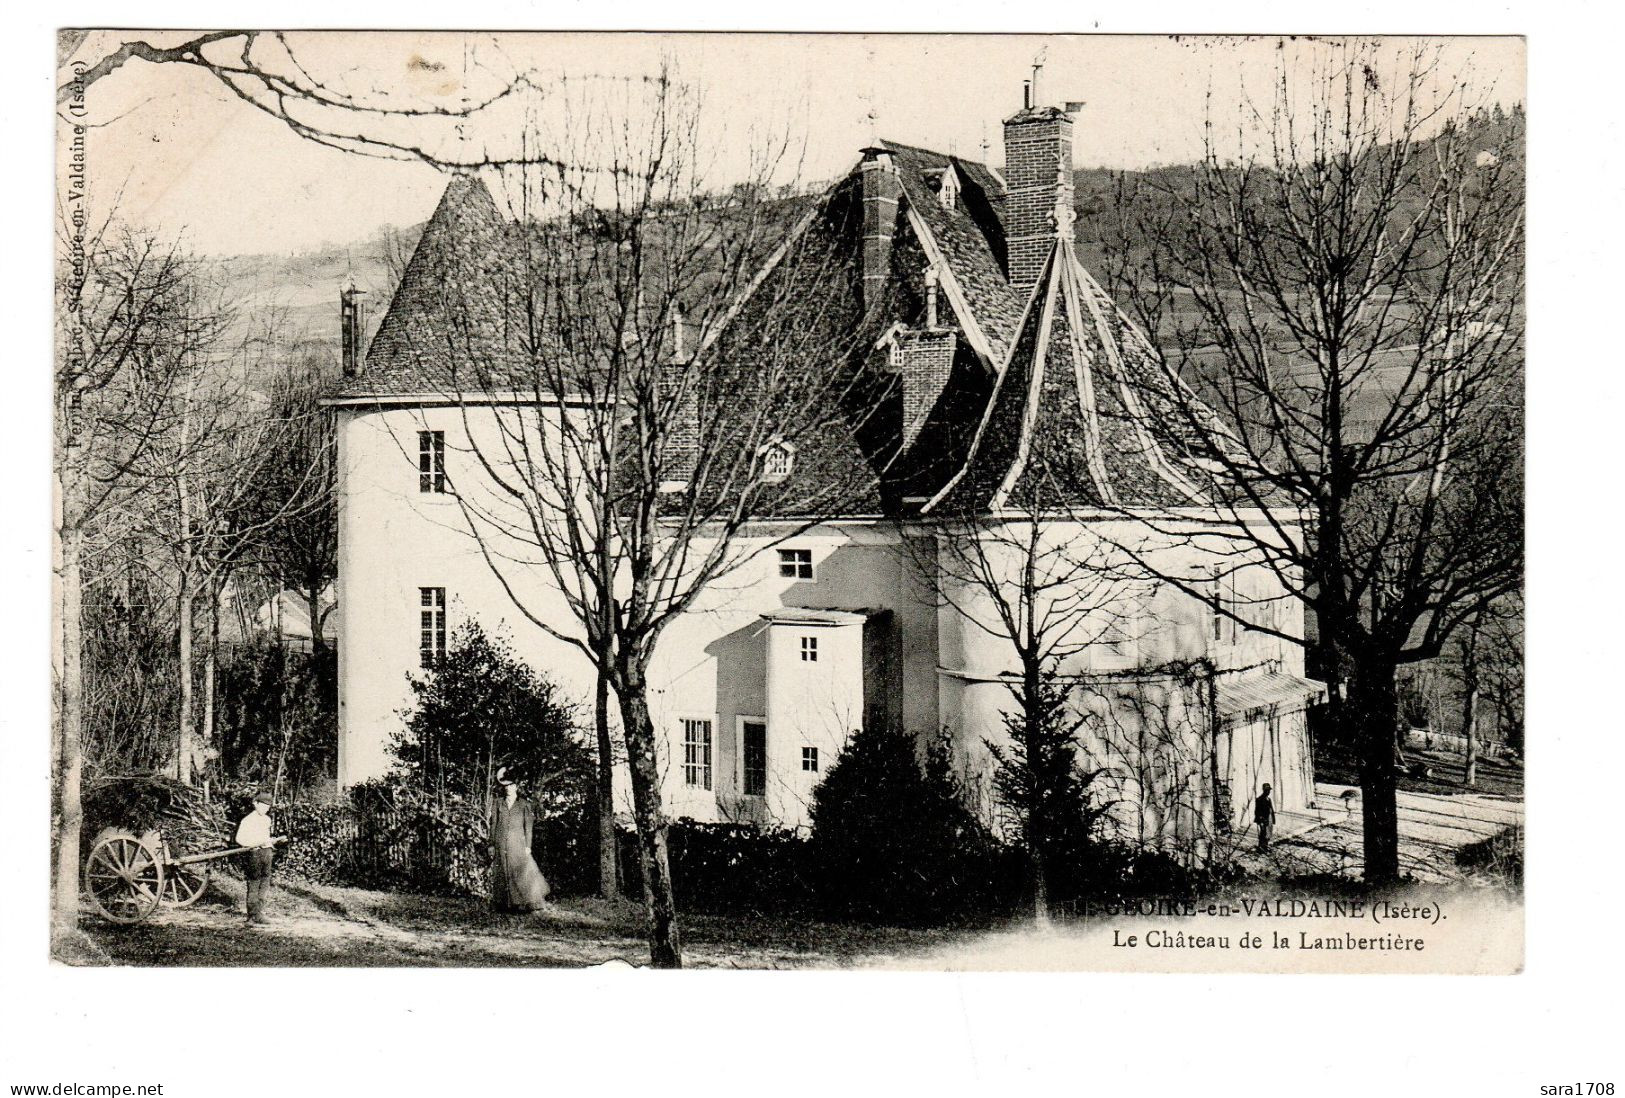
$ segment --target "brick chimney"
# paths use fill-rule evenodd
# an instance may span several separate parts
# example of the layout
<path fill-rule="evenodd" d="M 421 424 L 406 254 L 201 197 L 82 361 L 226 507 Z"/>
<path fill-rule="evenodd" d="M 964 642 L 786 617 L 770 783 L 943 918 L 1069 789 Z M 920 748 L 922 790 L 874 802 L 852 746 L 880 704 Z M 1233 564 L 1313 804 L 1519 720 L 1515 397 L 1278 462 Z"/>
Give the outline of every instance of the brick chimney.
<path fill-rule="evenodd" d="M 870 147 L 863 150 L 861 174 L 863 208 L 863 299 L 865 308 L 873 308 L 879 300 L 890 274 L 892 241 L 895 230 L 901 186 L 891 154 L 884 148 Z"/>
<path fill-rule="evenodd" d="M 1069 112 L 1053 107 L 1035 107 L 1032 102 L 1032 87 L 1027 85 L 1023 110 L 1004 121 L 1006 204 L 1007 267 L 1010 284 L 1023 291 L 1032 289 L 1057 234 L 1057 208 L 1070 212 L 1073 204 L 1073 118 Z"/>
<path fill-rule="evenodd" d="M 889 367 L 899 376 L 902 402 L 902 448 L 907 449 L 918 437 L 951 375 L 957 343 L 958 330 L 940 325 L 938 294 L 939 275 L 932 266 L 924 272 L 926 310 L 923 328 L 910 329 L 898 324 L 883 338 L 881 345 L 887 353 Z"/>
<path fill-rule="evenodd" d="M 660 467 L 660 491 L 665 492 L 677 491 L 687 486 L 695 471 L 699 454 L 700 412 L 695 380 L 690 374 L 693 368 L 688 345 L 687 321 L 680 304 L 674 301 L 671 309 L 668 353 L 661 366 L 661 399 L 667 403 L 663 419 L 665 438 Z"/>
<path fill-rule="evenodd" d="M 364 356 L 365 323 L 362 299 L 364 292 L 357 289 L 352 279 L 340 293 L 341 314 L 341 353 L 342 373 L 345 378 L 355 378 L 362 372 Z"/>
<path fill-rule="evenodd" d="M 902 448 L 907 449 L 918 437 L 951 375 L 957 340 L 957 332 L 950 329 L 930 328 L 903 333 L 898 336 L 903 410 L 902 419 Z"/>

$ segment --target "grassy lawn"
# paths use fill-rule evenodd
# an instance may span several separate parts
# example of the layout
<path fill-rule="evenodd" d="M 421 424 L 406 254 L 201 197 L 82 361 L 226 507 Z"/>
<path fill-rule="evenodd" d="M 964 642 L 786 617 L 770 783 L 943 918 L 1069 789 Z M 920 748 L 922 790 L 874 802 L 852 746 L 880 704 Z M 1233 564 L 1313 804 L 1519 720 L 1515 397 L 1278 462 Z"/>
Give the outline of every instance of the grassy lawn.
<path fill-rule="evenodd" d="M 1524 791 L 1523 763 L 1504 759 L 1479 759 L 1475 785 L 1470 788 L 1462 784 L 1465 763 L 1459 753 L 1425 750 L 1407 747 L 1405 751 L 1406 759 L 1413 763 L 1424 762 L 1432 772 L 1427 779 L 1403 775 L 1399 782 L 1399 788 L 1406 791 L 1446 795 L 1477 793 L 1522 798 Z M 1353 759 L 1317 751 L 1314 762 L 1316 780 L 1328 783 L 1359 786 L 1358 765 Z"/>
<path fill-rule="evenodd" d="M 542 913 L 520 916 L 498 914 L 474 899 L 425 896 L 277 881 L 269 927 L 244 926 L 241 882 L 224 877 L 191 909 L 161 910 L 145 923 L 120 927 L 86 915 L 82 927 L 101 955 L 60 958 L 68 962 L 147 966 L 570 967 L 609 963 L 644 964 L 647 958 L 641 905 L 569 898 Z M 851 926 L 792 919 L 687 915 L 682 920 L 685 960 L 692 967 L 785 968 L 840 967 L 902 957 L 954 943 L 972 932 Z"/>

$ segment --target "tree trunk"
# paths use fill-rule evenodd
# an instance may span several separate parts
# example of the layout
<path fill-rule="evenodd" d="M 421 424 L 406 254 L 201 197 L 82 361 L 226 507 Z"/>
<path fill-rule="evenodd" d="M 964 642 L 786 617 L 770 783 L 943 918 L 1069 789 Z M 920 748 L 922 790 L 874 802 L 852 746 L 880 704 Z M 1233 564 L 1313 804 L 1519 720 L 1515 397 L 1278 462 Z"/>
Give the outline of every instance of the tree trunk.
<path fill-rule="evenodd" d="M 1479 685 L 1477 644 L 1480 620 L 1475 616 L 1463 645 L 1463 675 L 1465 694 L 1462 724 L 1462 733 L 1464 740 L 1464 771 L 1463 784 L 1468 787 L 1476 786 L 1477 756 L 1477 713 L 1480 689 Z"/>
<path fill-rule="evenodd" d="M 644 896 L 648 919 L 651 964 L 657 968 L 682 968 L 681 951 L 667 841 L 667 824 L 663 812 L 656 735 L 648 706 L 643 668 L 634 665 L 621 667 L 617 687 L 630 768 L 634 813 L 645 885 Z"/>
<path fill-rule="evenodd" d="M 1350 722 L 1350 739 L 1360 745 L 1365 880 L 1372 885 L 1389 885 L 1399 881 L 1399 857 L 1397 819 L 1398 752 L 1398 707 L 1395 668 L 1391 663 L 1366 657 L 1355 660 L 1349 680 L 1349 694 L 1343 717 Z"/>
<path fill-rule="evenodd" d="M 53 900 L 53 921 L 57 932 L 71 931 L 77 928 L 79 904 L 83 702 L 82 685 L 81 559 L 83 536 L 79 489 L 71 472 L 67 483 L 60 483 L 62 516 L 58 541 L 60 557 L 57 598 L 59 655 L 57 677 L 58 711 L 53 745 L 55 849 Z M 61 458 L 68 470 L 75 459 L 71 452 Z"/>
<path fill-rule="evenodd" d="M 609 682 L 600 662 L 595 684 L 595 723 L 597 750 L 596 796 L 597 800 L 599 859 L 599 893 L 602 898 L 613 901 L 618 894 L 618 856 L 615 827 L 613 793 L 614 766 L 609 715 Z"/>
<path fill-rule="evenodd" d="M 613 748 L 609 718 L 609 671 L 614 648 L 615 624 L 613 596 L 616 568 L 608 535 L 610 527 L 609 493 L 599 493 L 596 502 L 596 560 L 600 602 L 599 609 L 600 638 L 595 642 L 595 726 L 597 753 L 596 789 L 599 856 L 599 895 L 606 900 L 615 900 L 619 891 L 618 870 L 619 856 L 614 815 L 614 771 Z M 610 446 L 614 453 L 615 426 L 612 422 Z"/>
<path fill-rule="evenodd" d="M 177 744 L 176 776 L 183 784 L 192 784 L 195 743 L 194 738 L 193 627 L 193 595 L 190 576 L 185 573 L 190 567 L 189 561 L 183 568 L 177 605 L 179 708 L 179 730 Z"/>
<path fill-rule="evenodd" d="M 193 573 L 196 559 L 192 538 L 190 506 L 191 502 L 190 481 L 186 466 L 190 437 L 191 407 L 196 378 L 189 377 L 182 409 L 179 449 L 181 463 L 176 475 L 176 495 L 179 544 L 181 556 L 177 605 L 179 704 L 179 728 L 176 746 L 176 776 L 183 783 L 189 785 L 193 782 L 194 726 L 193 703 Z"/>
<path fill-rule="evenodd" d="M 198 746 L 199 755 L 206 759 L 215 743 L 216 701 L 220 631 L 220 604 L 222 585 L 211 579 L 209 589 L 209 636 L 204 658 L 202 712 L 202 720 Z"/>
<path fill-rule="evenodd" d="M 1465 704 L 1463 731 L 1465 742 L 1464 778 L 1462 783 L 1468 787 L 1476 786 L 1478 758 L 1477 746 L 1476 715 L 1478 692 L 1476 685 L 1469 690 Z"/>
<path fill-rule="evenodd" d="M 1029 871 L 1032 888 L 1034 919 L 1041 924 L 1048 922 L 1049 910 L 1046 874 L 1044 860 L 1046 846 L 1044 804 L 1046 791 L 1040 786 L 1048 769 L 1041 754 L 1044 749 L 1040 741 L 1042 714 L 1037 710 L 1041 703 L 1041 669 L 1035 659 L 1023 658 L 1023 733 L 1026 741 L 1022 748 L 1028 772 L 1030 802 L 1027 807 L 1027 840 Z"/>
<path fill-rule="evenodd" d="M 324 587 L 320 573 L 314 571 L 306 577 L 304 595 L 307 600 L 308 614 L 310 625 L 313 663 L 319 664 L 326 647 L 323 635 L 323 616 L 320 607 L 321 594 Z"/>

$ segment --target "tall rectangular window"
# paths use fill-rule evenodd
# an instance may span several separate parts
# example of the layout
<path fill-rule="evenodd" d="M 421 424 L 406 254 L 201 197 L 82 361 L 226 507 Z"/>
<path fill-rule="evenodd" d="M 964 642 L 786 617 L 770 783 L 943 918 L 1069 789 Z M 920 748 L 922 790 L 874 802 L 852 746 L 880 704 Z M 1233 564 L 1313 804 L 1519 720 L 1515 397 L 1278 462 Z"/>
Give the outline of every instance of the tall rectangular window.
<path fill-rule="evenodd" d="M 444 493 L 446 489 L 444 431 L 419 431 L 418 435 L 419 443 L 419 493 Z"/>
<path fill-rule="evenodd" d="M 782 578 L 810 580 L 814 578 L 811 549 L 779 549 L 779 573 Z"/>
<path fill-rule="evenodd" d="M 813 636 L 801 636 L 800 641 L 800 657 L 803 662 L 818 662 L 818 639 Z"/>
<path fill-rule="evenodd" d="M 1108 615 L 1096 640 L 1102 660 L 1108 664 L 1128 663 L 1133 664 L 1138 658 L 1138 641 L 1140 626 L 1137 604 L 1124 602 L 1108 607 L 1104 612 Z"/>
<path fill-rule="evenodd" d="M 802 747 L 802 771 L 815 772 L 819 771 L 819 752 L 817 747 Z"/>
<path fill-rule="evenodd" d="M 712 786 L 712 724 L 711 720 L 686 718 L 682 720 L 683 742 L 683 770 L 684 784 L 689 787 L 710 790 Z"/>
<path fill-rule="evenodd" d="M 765 723 L 745 720 L 742 724 L 743 756 L 743 791 L 744 795 L 761 796 L 765 794 L 767 763 Z"/>
<path fill-rule="evenodd" d="M 421 587 L 420 592 L 420 665 L 425 668 L 433 666 L 434 662 L 446 654 L 446 590 L 442 587 Z"/>

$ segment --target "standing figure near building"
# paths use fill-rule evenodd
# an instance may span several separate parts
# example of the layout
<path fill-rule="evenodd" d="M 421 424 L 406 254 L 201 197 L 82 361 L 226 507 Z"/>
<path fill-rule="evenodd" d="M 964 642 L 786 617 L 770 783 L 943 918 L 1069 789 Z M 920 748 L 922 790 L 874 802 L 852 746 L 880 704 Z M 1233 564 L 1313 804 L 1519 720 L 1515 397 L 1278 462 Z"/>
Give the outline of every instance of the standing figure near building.
<path fill-rule="evenodd" d="M 1269 847 L 1275 823 L 1275 812 L 1271 797 L 1272 785 L 1264 782 L 1261 794 L 1256 798 L 1254 808 L 1254 820 L 1258 828 L 1259 836 L 1259 852 L 1267 852 Z"/>
<path fill-rule="evenodd" d="M 491 819 L 492 863 L 491 901 L 495 910 L 507 912 L 529 912 L 543 908 L 550 889 L 532 855 L 535 814 L 534 807 L 528 799 L 519 797 L 516 781 L 500 769 L 497 779 L 501 791 Z"/>
<path fill-rule="evenodd" d="M 266 898 L 272 871 L 275 845 L 281 839 L 272 837 L 270 811 L 274 798 L 271 791 L 263 789 L 255 793 L 252 811 L 240 821 L 235 834 L 235 845 L 247 848 L 246 882 L 247 886 L 247 922 L 251 925 L 264 925 L 269 922 L 265 915 Z"/>

